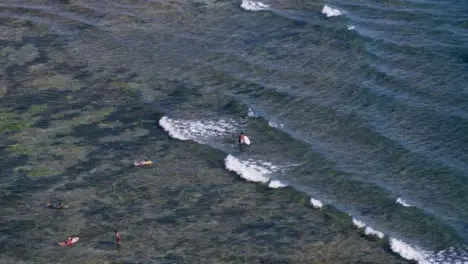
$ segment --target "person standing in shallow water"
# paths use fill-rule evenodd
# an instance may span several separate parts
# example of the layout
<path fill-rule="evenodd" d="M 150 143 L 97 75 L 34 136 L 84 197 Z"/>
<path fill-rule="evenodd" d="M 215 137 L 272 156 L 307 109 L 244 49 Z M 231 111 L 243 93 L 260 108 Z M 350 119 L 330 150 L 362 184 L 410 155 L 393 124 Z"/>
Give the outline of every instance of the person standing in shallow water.
<path fill-rule="evenodd" d="M 240 144 L 244 143 L 244 137 L 243 132 L 240 132 L 238 139 L 238 143 L 240 143 Z"/>
<path fill-rule="evenodd" d="M 118 247 L 120 244 L 121 239 L 120 234 L 118 231 L 119 230 L 114 230 L 115 236 L 115 242 Z"/>

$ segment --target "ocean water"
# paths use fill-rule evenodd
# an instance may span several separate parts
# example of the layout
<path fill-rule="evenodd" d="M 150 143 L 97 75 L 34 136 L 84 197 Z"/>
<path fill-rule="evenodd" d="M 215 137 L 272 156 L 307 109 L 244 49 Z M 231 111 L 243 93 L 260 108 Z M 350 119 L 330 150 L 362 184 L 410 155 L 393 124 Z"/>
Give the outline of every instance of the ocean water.
<path fill-rule="evenodd" d="M 297 209 L 269 192 L 281 192 L 287 185 L 292 192 L 307 196 L 308 211 L 334 210 L 348 216 L 347 220 L 326 219 L 343 230 L 362 235 L 351 238 L 354 243 L 372 243 L 370 254 L 378 255 L 385 249 L 391 261 L 412 260 L 418 263 L 468 263 L 468 57 L 468 3 L 461 1 L 390 0 L 330 1 L 157 1 L 143 0 L 99 1 L 77 0 L 47 1 L 5 0 L 0 5 L 0 42 L 2 50 L 2 109 L 33 124 L 34 131 L 18 124 L 2 130 L 2 155 L 10 157 L 2 160 L 3 228 L 0 242 L 5 246 L 4 261 L 34 263 L 34 253 L 39 261 L 46 263 L 59 255 L 53 245 L 47 244 L 47 255 L 39 244 L 27 252 L 19 234 L 26 236 L 30 229 L 41 234 L 31 240 L 39 242 L 52 235 L 67 237 L 70 231 L 94 238 L 92 246 L 68 254 L 83 262 L 87 254 L 116 259 L 109 251 L 108 242 L 97 239 L 97 233 L 113 229 L 115 219 L 138 250 L 123 257 L 129 263 L 219 263 L 207 257 L 214 252 L 198 249 L 206 255 L 190 258 L 174 248 L 187 248 L 186 241 L 148 249 L 140 245 L 171 238 L 166 224 L 189 219 L 175 229 L 199 234 L 187 227 L 196 222 L 189 217 L 206 218 L 204 229 L 219 230 L 219 240 L 199 241 L 200 245 L 222 243 L 227 231 L 216 226 L 236 226 L 227 214 L 219 219 L 194 211 L 212 201 L 221 204 L 223 193 L 233 201 L 248 200 L 253 218 L 258 210 L 265 222 L 283 223 L 261 209 L 264 199 L 271 199 L 279 215 L 291 214 L 293 228 L 306 228 L 299 220 L 309 214 L 297 203 Z M 33 209 L 51 198 L 58 197 L 71 204 L 72 209 L 52 215 L 47 209 Z M 147 158 L 158 159 L 153 169 L 141 172 L 130 167 L 133 160 Z M 158 218 L 152 238 L 139 239 L 136 230 Z M 240 146 L 235 142 L 240 131 L 251 138 L 251 146 Z M 224 260 L 239 263 L 277 263 L 263 259 Z M 272 240 L 292 239 L 286 243 L 293 247 L 294 237 L 279 232 Z M 47 104 L 38 117 L 30 112 L 33 105 Z M 248 236 L 235 238 L 254 245 L 263 243 Z M 37 171 L 39 164 L 48 164 L 47 176 Z M 283 263 L 309 263 L 304 259 L 283 259 Z M 254 231 L 266 228 L 264 223 L 249 226 Z M 236 254 L 261 254 L 253 248 Z M 65 222 L 62 227 L 46 225 L 51 221 Z M 232 175 L 245 181 L 229 182 Z M 363 256 L 356 256 L 355 264 L 365 260 Z M 320 263 L 345 263 L 338 259 Z M 109 113 L 103 114 L 102 106 L 110 107 Z M 229 211 L 227 205 L 215 210 Z"/>

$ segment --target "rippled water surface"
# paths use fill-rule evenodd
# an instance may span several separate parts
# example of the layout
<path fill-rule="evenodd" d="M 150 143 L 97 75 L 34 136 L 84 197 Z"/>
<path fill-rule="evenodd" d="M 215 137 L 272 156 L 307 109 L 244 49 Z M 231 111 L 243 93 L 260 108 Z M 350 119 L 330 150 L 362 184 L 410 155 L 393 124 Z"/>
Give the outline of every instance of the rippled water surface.
<path fill-rule="evenodd" d="M 34 1 L 4 0 L 0 5 L 0 118 L 1 162 L 0 185 L 1 203 L 0 262 L 13 263 L 208 263 L 400 263 L 410 259 L 420 263 L 468 263 L 468 89 L 468 5 L 462 1 L 303 1 L 171 1 L 141 0 L 99 1 L 77 0 Z M 74 247 L 62 248 L 55 244 L 75 233 L 81 239 Z M 47 209 L 47 202 L 61 199 L 69 208 L 62 210 Z M 237 135 L 242 131 L 253 141 L 250 146 L 237 145 Z M 113 229 L 122 233 L 122 246 L 117 250 L 113 242 Z M 134 168 L 134 160 L 153 159 L 154 165 Z"/>

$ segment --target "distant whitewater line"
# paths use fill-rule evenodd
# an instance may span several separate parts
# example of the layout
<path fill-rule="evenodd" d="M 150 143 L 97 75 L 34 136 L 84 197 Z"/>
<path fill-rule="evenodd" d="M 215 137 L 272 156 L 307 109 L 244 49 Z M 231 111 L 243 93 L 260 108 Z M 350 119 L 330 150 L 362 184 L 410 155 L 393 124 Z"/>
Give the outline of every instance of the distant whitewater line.
<path fill-rule="evenodd" d="M 249 11 L 256 11 L 269 10 L 270 8 L 270 6 L 258 1 L 246 0 L 242 0 L 241 7 L 243 9 Z"/>
<path fill-rule="evenodd" d="M 259 1 L 246 0 L 242 0 L 241 4 L 241 8 L 247 11 L 260 11 L 269 10 L 271 9 L 270 5 L 265 4 Z M 322 13 L 329 17 L 339 16 L 343 14 L 341 11 L 335 8 L 332 8 L 327 5 L 325 5 L 322 10 Z"/>

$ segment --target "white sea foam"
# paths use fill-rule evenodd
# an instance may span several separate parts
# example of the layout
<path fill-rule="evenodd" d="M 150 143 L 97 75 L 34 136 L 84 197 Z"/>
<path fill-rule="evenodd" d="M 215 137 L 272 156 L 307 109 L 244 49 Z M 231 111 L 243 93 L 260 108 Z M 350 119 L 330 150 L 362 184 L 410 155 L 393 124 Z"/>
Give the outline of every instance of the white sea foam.
<path fill-rule="evenodd" d="M 411 207 L 411 205 L 405 201 L 405 200 L 401 198 L 397 198 L 396 203 L 397 203 L 405 207 Z"/>
<path fill-rule="evenodd" d="M 246 0 L 242 0 L 241 7 L 243 9 L 249 11 L 256 11 L 269 10 L 270 8 L 270 6 L 258 1 Z"/>
<path fill-rule="evenodd" d="M 271 163 L 251 160 L 243 161 L 229 154 L 225 159 L 225 165 L 228 170 L 235 172 L 243 178 L 248 181 L 266 183 L 270 180 L 269 175 L 274 172 L 277 167 L 272 165 Z"/>
<path fill-rule="evenodd" d="M 394 252 L 398 254 L 405 259 L 417 261 L 419 264 L 423 264 L 436 263 L 429 260 L 428 255 L 430 255 L 426 252 L 416 247 L 410 246 L 410 245 L 399 240 L 394 238 L 390 238 L 390 247 Z"/>
<path fill-rule="evenodd" d="M 362 222 L 353 218 L 352 221 L 354 225 L 358 228 L 364 228 L 366 227 L 365 223 Z"/>
<path fill-rule="evenodd" d="M 464 264 L 468 264 L 468 249 L 467 245 L 462 247 L 456 248 L 452 247 L 440 251 L 436 254 L 432 254 L 428 257 L 425 258 L 430 260 L 426 262 L 433 263 L 437 263 Z"/>
<path fill-rule="evenodd" d="M 348 25 L 347 28 L 349 30 L 354 30 L 355 28 L 355 26 L 353 25 Z"/>
<path fill-rule="evenodd" d="M 268 125 L 271 127 L 276 128 L 285 126 L 283 124 L 279 124 L 279 125 L 274 121 L 268 121 Z"/>
<path fill-rule="evenodd" d="M 277 189 L 275 188 L 282 188 L 287 187 L 287 184 L 285 184 L 282 182 L 278 180 L 271 180 L 268 186 L 271 188 Z"/>
<path fill-rule="evenodd" d="M 182 120 L 172 119 L 164 115 L 159 121 L 159 125 L 172 137 L 181 140 L 192 140 L 196 141 L 200 143 L 206 143 L 208 140 L 228 134 L 238 129 L 236 123 L 232 120 Z"/>
<path fill-rule="evenodd" d="M 279 126 L 273 121 L 268 121 L 268 125 L 271 127 L 276 128 Z"/>
<path fill-rule="evenodd" d="M 331 17 L 338 16 L 342 15 L 342 12 L 340 10 L 332 8 L 327 5 L 325 5 L 322 10 L 322 13 L 326 15 L 327 17 Z"/>
<path fill-rule="evenodd" d="M 250 117 L 256 117 L 257 116 L 251 108 L 249 108 L 248 115 Z"/>
<path fill-rule="evenodd" d="M 435 253 L 424 250 L 416 246 L 411 245 L 400 240 L 394 238 L 390 238 L 390 247 L 392 251 L 400 255 L 402 258 L 415 261 L 419 264 L 468 264 L 468 252 L 466 247 L 456 249 L 453 247 L 448 248 Z"/>
<path fill-rule="evenodd" d="M 365 235 L 373 235 L 381 239 L 383 239 L 385 237 L 384 233 L 381 232 L 376 230 L 371 227 L 367 226 L 364 231 Z"/>
<path fill-rule="evenodd" d="M 318 209 L 323 207 L 323 203 L 319 200 L 312 198 L 310 198 L 310 202 L 314 208 Z"/>
<path fill-rule="evenodd" d="M 368 236 L 375 236 L 381 239 L 385 237 L 384 233 L 381 232 L 376 230 L 369 226 L 368 226 L 363 222 L 353 218 L 352 221 L 355 226 L 360 229 L 364 229 L 364 234 Z"/>

